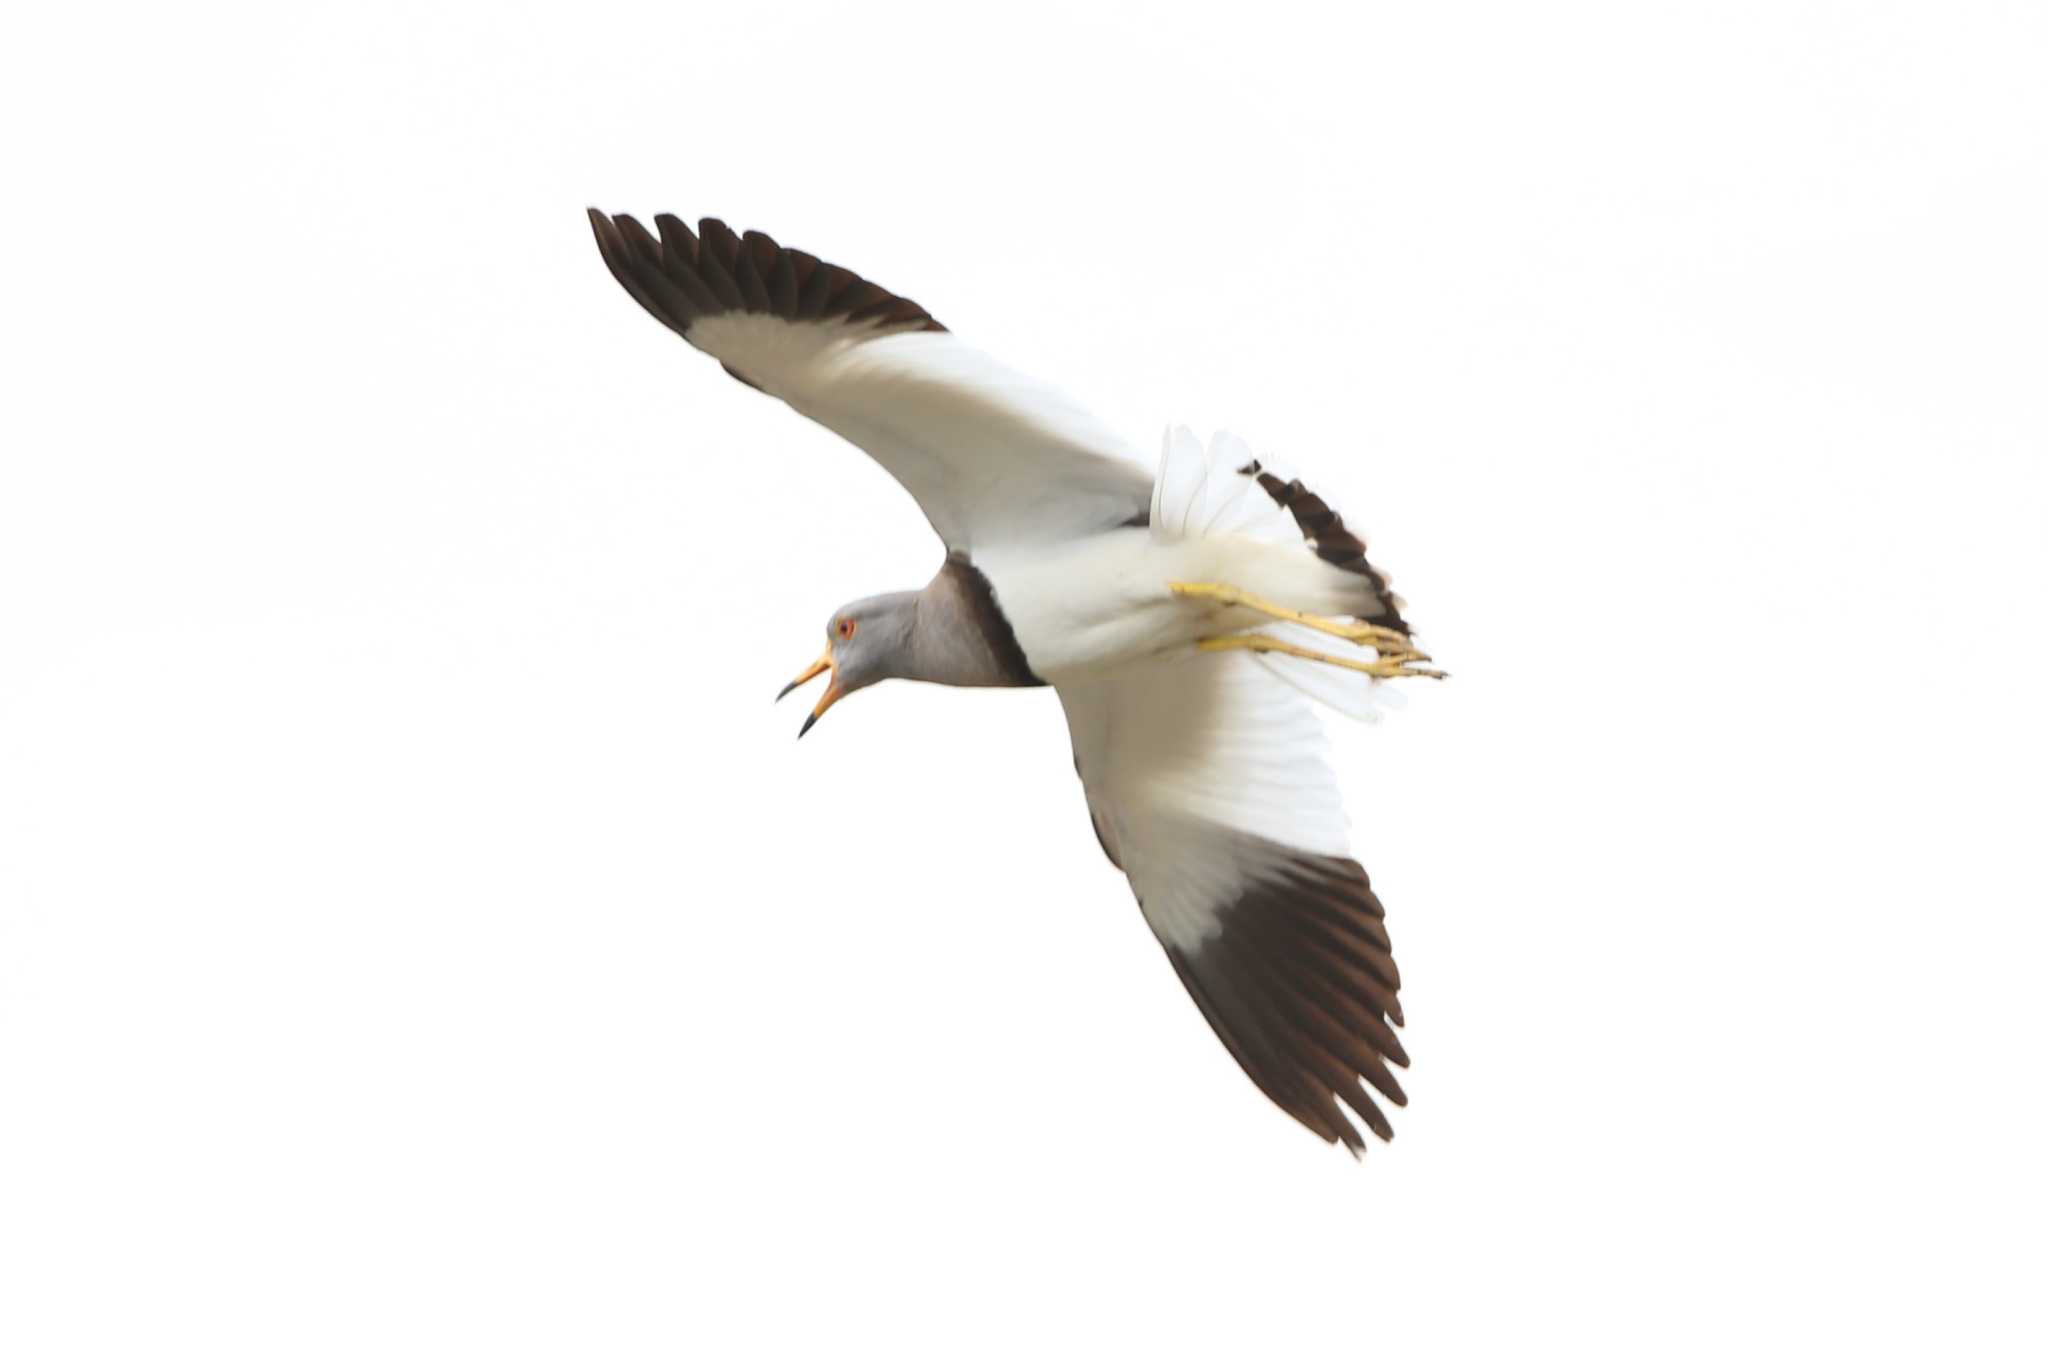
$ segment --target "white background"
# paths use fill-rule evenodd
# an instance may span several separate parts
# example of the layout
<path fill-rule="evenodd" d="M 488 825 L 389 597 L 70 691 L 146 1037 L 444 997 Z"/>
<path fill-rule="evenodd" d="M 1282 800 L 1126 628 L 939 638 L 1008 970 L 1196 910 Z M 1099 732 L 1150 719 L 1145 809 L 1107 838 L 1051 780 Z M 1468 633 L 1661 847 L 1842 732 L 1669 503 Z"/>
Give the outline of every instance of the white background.
<path fill-rule="evenodd" d="M 2037 3 L 1252 7 L 697 5 L 35 8 L 11 21 L 0 91 L 8 133 L 0 611 L 0 1359 L 217 1361 L 2023 1359 L 2043 1351 L 2043 528 L 2048 525 L 2048 21 Z M 603 271 L 582 215 L 586 204 L 755 225 L 912 295 L 977 344 L 1072 389 L 1151 456 L 1167 421 L 1232 428 L 1330 485 L 1454 677 L 1378 728 L 1335 727 L 1361 852 L 1390 908 L 1416 1060 L 1396 1142 L 1356 1165 L 1299 1130 L 1248 1085 L 1187 1000 L 1090 834 L 1053 697 L 880 687 L 793 743 L 801 706 L 768 704 L 844 599 L 924 582 L 941 552 L 908 498 L 855 452 L 736 383 L 642 315 Z"/>

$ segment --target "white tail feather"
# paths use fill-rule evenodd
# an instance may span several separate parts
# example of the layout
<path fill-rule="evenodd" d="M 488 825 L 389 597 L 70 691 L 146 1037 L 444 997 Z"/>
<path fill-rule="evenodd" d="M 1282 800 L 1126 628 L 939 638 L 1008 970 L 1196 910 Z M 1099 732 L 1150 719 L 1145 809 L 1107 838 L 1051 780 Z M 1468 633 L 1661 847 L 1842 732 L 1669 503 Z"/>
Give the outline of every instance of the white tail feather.
<path fill-rule="evenodd" d="M 1206 448 L 1189 429 L 1176 426 L 1167 431 L 1154 488 L 1150 519 L 1153 538 L 1164 541 L 1232 535 L 1269 543 L 1301 543 L 1301 534 L 1290 513 L 1261 489 L 1254 477 L 1239 472 L 1257 458 L 1243 440 L 1229 433 L 1217 433 Z"/>
<path fill-rule="evenodd" d="M 1166 432 L 1151 508 L 1151 533 L 1160 542 L 1236 536 L 1266 544 L 1300 546 L 1303 570 L 1320 580 L 1327 571 L 1307 546 L 1291 513 L 1279 504 L 1251 476 L 1240 472 L 1258 458 L 1241 437 L 1218 431 L 1206 447 L 1188 428 L 1175 426 Z M 1386 710 L 1400 708 L 1406 698 L 1383 680 L 1351 669 L 1278 653 L 1250 655 L 1272 675 L 1317 702 L 1355 719 L 1376 723 Z M 1302 647 L 1364 663 L 1378 658 L 1375 650 L 1293 623 L 1274 620 L 1261 632 Z"/>
<path fill-rule="evenodd" d="M 1400 690 L 1385 680 L 1355 670 L 1279 653 L 1256 653 L 1250 655 L 1271 674 L 1312 699 L 1351 718 L 1368 723 L 1377 723 L 1387 711 L 1401 709 L 1407 700 Z M 1259 631 L 1293 645 L 1363 663 L 1375 661 L 1379 655 L 1371 648 L 1290 622 L 1275 621 Z"/>

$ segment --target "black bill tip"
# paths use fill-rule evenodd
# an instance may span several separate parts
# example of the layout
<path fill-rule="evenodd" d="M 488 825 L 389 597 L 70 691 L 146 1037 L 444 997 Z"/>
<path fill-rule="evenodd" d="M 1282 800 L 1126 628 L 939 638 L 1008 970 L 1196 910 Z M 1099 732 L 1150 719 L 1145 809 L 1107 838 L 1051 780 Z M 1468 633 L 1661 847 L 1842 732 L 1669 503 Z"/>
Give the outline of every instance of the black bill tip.
<path fill-rule="evenodd" d="M 815 713 L 808 716 L 800 728 L 798 735 L 799 739 L 803 738 L 817 722 L 818 717 Z"/>

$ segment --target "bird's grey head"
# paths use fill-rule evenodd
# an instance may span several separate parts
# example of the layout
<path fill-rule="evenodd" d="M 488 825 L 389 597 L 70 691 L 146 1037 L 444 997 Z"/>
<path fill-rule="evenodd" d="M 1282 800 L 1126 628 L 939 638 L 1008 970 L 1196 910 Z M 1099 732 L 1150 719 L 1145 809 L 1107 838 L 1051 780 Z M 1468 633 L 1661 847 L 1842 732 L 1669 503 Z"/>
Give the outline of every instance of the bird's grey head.
<path fill-rule="evenodd" d="M 839 608 L 826 623 L 826 648 L 818 659 L 778 693 L 777 701 L 799 685 L 830 669 L 832 677 L 826 690 L 798 733 L 801 738 L 831 706 L 847 695 L 887 678 L 908 676 L 910 646 L 918 593 L 902 592 L 863 599 Z"/>

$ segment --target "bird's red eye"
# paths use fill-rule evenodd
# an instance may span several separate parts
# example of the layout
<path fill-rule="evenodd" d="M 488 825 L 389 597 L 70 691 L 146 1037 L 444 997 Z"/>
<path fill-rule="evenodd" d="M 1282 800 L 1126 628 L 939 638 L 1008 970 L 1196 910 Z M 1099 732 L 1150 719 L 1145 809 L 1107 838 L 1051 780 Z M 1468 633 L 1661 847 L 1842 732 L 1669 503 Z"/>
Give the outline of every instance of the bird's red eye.
<path fill-rule="evenodd" d="M 850 619 L 841 619 L 838 624 L 837 633 L 842 640 L 850 640 L 855 632 L 855 622 Z"/>

